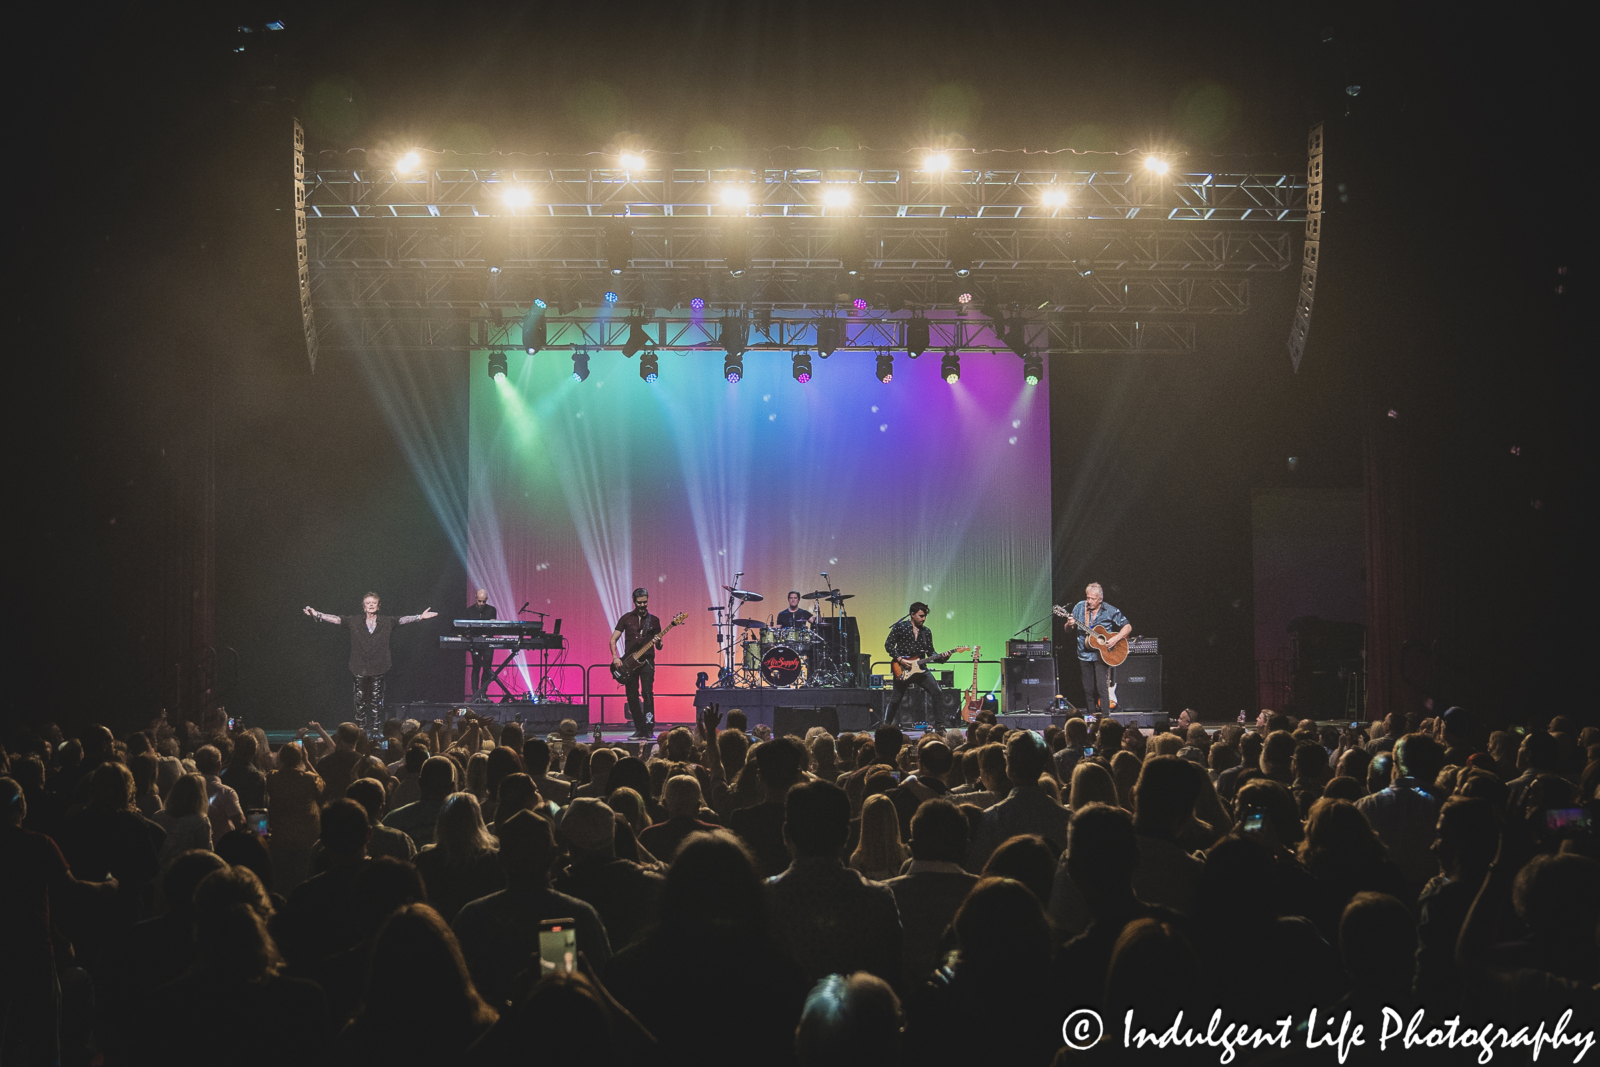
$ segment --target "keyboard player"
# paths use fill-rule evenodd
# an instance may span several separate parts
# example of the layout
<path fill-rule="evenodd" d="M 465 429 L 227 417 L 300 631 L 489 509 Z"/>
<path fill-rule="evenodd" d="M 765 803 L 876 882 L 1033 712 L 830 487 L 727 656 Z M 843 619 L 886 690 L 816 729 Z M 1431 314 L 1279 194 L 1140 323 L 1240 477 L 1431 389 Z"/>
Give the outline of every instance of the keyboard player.
<path fill-rule="evenodd" d="M 478 701 L 486 698 L 486 689 L 492 672 L 493 660 L 493 649 L 471 649 L 470 654 L 472 663 L 471 672 L 471 700 Z M 493 620 L 497 618 L 497 609 L 488 602 L 488 592 L 484 589 L 477 589 L 475 596 L 475 603 L 470 606 L 458 617 L 468 619 Z"/>

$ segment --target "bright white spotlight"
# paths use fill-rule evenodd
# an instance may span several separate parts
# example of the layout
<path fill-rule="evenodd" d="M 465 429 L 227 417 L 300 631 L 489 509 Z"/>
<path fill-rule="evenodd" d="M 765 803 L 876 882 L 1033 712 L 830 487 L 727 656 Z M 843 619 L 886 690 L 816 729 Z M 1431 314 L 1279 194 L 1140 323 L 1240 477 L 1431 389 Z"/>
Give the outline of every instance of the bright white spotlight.
<path fill-rule="evenodd" d="M 1145 157 L 1144 164 L 1147 169 L 1157 174 L 1166 174 L 1170 169 L 1167 161 L 1156 156 L 1153 155 Z"/>
<path fill-rule="evenodd" d="M 1065 205 L 1068 199 L 1067 190 L 1057 187 L 1051 187 L 1044 190 L 1041 198 L 1044 205 L 1050 207 L 1060 207 Z"/>
<path fill-rule="evenodd" d="M 525 186 L 513 185 L 504 189 L 500 194 L 502 202 L 509 207 L 525 207 L 533 204 L 533 192 Z"/>
<path fill-rule="evenodd" d="M 924 169 L 931 172 L 945 172 L 951 167 L 951 161 L 949 155 L 945 153 L 933 153 L 926 157 L 924 164 Z"/>
<path fill-rule="evenodd" d="M 851 201 L 851 193 L 847 188 L 835 186 L 825 191 L 824 200 L 828 206 L 839 207 L 848 205 Z"/>
<path fill-rule="evenodd" d="M 407 152 L 398 159 L 395 165 L 396 172 L 402 174 L 409 174 L 419 169 L 421 165 L 421 158 L 419 153 L 413 150 Z"/>
<path fill-rule="evenodd" d="M 620 158 L 621 165 L 624 169 L 633 170 L 643 169 L 646 165 L 646 161 L 641 155 L 630 152 L 623 152 Z"/>
<path fill-rule="evenodd" d="M 722 188 L 720 192 L 720 198 L 722 203 L 729 206 L 741 206 L 749 204 L 749 195 L 745 190 L 737 186 L 730 185 Z"/>

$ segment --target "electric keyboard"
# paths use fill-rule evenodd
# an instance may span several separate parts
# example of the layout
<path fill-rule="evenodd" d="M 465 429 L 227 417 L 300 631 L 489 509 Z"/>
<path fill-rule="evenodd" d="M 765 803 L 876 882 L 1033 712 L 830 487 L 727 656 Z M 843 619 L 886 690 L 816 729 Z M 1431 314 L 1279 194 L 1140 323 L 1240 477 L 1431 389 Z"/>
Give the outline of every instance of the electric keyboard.
<path fill-rule="evenodd" d="M 474 634 L 517 635 L 543 634 L 544 628 L 543 620 L 510 620 L 458 619 L 453 621 L 453 625 L 457 630 L 470 632 Z"/>
<path fill-rule="evenodd" d="M 540 631 L 519 635 L 443 635 L 439 637 L 439 648 L 463 651 L 517 650 L 552 650 L 564 647 L 562 637 L 557 634 L 546 634 Z"/>

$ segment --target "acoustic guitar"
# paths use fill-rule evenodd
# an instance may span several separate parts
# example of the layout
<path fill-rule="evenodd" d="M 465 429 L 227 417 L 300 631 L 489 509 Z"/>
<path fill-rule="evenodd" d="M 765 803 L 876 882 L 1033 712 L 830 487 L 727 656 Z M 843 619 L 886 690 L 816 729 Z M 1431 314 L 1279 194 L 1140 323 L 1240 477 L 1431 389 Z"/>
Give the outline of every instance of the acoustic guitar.
<path fill-rule="evenodd" d="M 974 646 L 972 651 L 973 665 L 973 675 L 971 685 L 965 693 L 963 707 L 960 713 L 960 718 L 964 721 L 969 723 L 974 721 L 983 704 L 983 699 L 979 696 L 977 684 L 978 669 L 981 652 L 981 646 Z"/>
<path fill-rule="evenodd" d="M 610 670 L 614 680 L 620 684 L 626 683 L 642 667 L 644 654 L 657 642 L 673 629 L 687 620 L 687 612 L 681 612 L 672 618 L 669 624 L 661 631 L 645 638 L 638 647 L 630 651 L 621 658 L 620 665 L 613 665 Z"/>
<path fill-rule="evenodd" d="M 1121 665 L 1129 653 L 1129 640 L 1122 640 L 1113 645 L 1110 641 L 1117 635 L 1102 624 L 1097 624 L 1094 628 L 1083 633 L 1086 646 L 1095 650 L 1106 665 L 1113 667 Z M 1062 606 L 1054 606 L 1051 611 L 1059 617 L 1073 618 L 1070 609 Z M 1074 629 L 1078 628 L 1074 618 Z"/>
<path fill-rule="evenodd" d="M 894 681 L 910 678 L 925 672 L 928 663 L 943 663 L 956 653 L 972 651 L 972 646 L 961 646 L 930 657 L 922 658 L 907 657 L 894 659 L 891 664 Z"/>

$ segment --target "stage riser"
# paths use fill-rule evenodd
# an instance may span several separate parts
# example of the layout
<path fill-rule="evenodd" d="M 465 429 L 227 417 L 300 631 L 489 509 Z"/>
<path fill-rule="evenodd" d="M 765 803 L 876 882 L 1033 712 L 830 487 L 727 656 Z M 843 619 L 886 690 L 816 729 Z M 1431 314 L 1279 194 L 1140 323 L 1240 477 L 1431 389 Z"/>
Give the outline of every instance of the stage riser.
<path fill-rule="evenodd" d="M 724 719 L 730 710 L 743 710 L 750 726 L 766 725 L 776 732 L 796 732 L 803 736 L 804 729 L 778 731 L 779 710 L 795 712 L 783 716 L 785 724 L 821 725 L 820 709 L 832 709 L 837 718 L 838 730 L 847 731 L 869 730 L 880 718 L 888 690 L 843 688 L 821 689 L 705 689 L 695 695 L 696 711 L 713 702 L 719 706 Z"/>
<path fill-rule="evenodd" d="M 519 716 L 526 736 L 540 736 L 556 731 L 563 720 L 572 719 L 577 725 L 580 737 L 589 733 L 589 705 L 580 703 L 526 703 L 490 704 L 435 703 L 416 702 L 404 704 L 385 704 L 383 711 L 384 720 L 415 719 L 423 723 L 444 718 L 447 713 L 465 708 L 476 714 L 505 723 L 517 721 Z"/>

